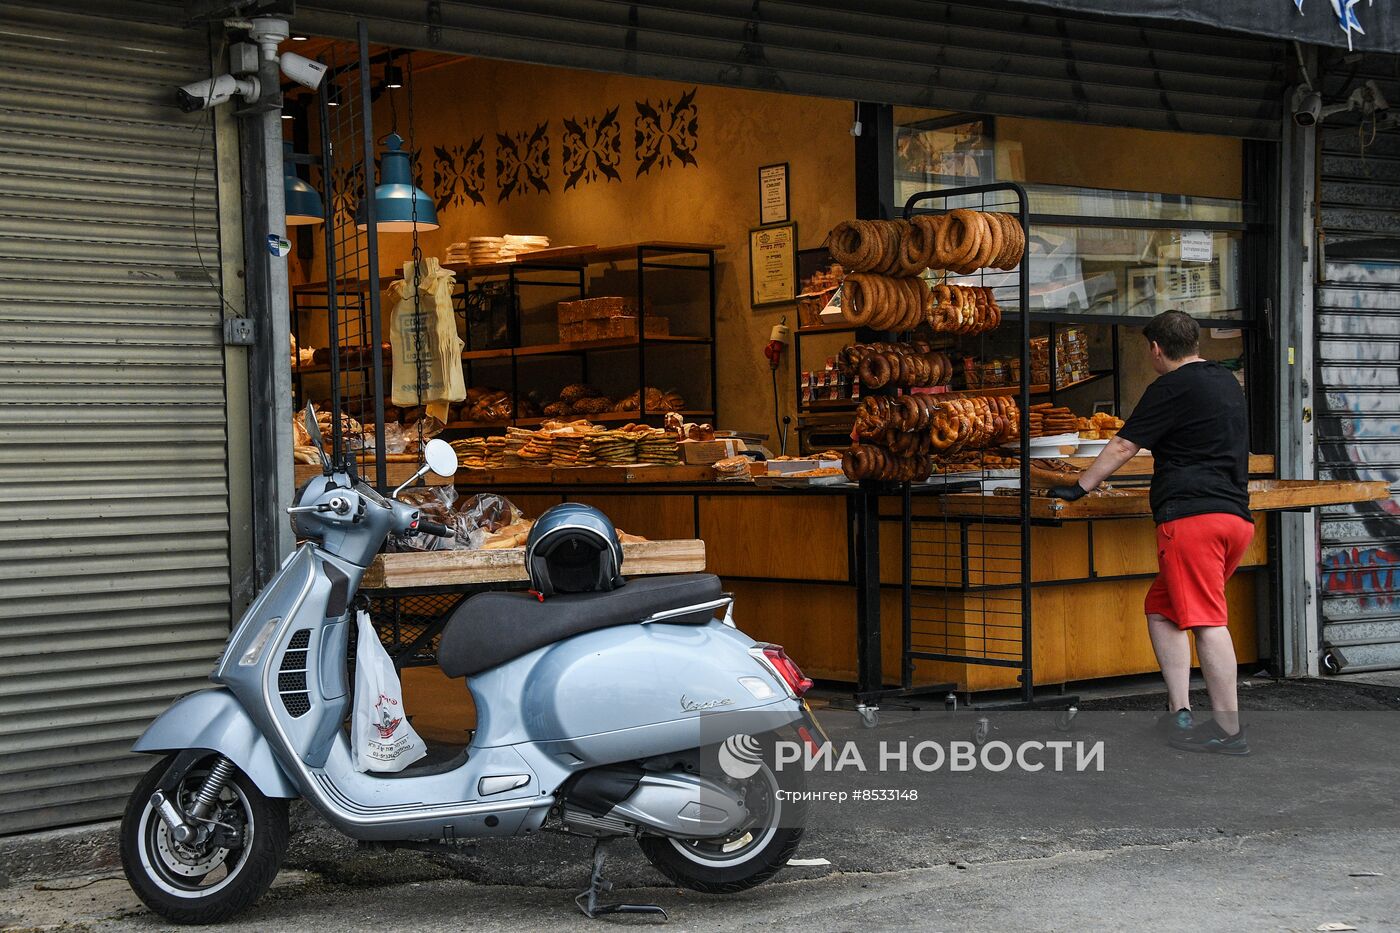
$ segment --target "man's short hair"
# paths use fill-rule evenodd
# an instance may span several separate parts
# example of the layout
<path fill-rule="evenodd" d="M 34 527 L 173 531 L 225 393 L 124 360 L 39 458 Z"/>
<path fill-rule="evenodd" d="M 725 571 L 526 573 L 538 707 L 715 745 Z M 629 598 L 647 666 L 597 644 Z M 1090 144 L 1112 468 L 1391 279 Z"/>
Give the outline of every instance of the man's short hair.
<path fill-rule="evenodd" d="M 1175 361 L 1197 352 L 1199 347 L 1199 325 L 1190 315 L 1178 310 L 1168 310 L 1157 315 L 1146 325 L 1143 332 L 1146 339 L 1157 344 L 1168 359 Z"/>

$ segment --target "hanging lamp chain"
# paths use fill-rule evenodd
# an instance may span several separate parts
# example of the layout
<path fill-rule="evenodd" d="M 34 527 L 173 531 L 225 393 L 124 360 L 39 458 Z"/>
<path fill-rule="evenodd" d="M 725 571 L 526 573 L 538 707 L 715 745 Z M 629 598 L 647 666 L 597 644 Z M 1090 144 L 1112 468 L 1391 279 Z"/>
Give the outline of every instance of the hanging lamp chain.
<path fill-rule="evenodd" d="M 428 362 L 423 351 L 424 333 L 421 293 L 423 268 L 423 255 L 419 238 L 417 209 L 418 203 L 416 195 L 410 199 L 413 272 L 412 290 L 414 306 L 414 344 L 417 399 L 420 413 L 417 423 L 417 438 L 420 465 L 424 461 L 425 425 L 427 414 L 425 395 L 428 389 Z M 408 121 L 407 150 L 409 154 L 410 180 L 417 187 L 416 159 L 417 155 L 414 110 L 414 77 L 410 52 L 405 55 L 405 83 L 407 87 Z M 391 109 L 392 117 L 397 133 L 397 113 L 392 108 L 392 94 L 391 90 Z"/>

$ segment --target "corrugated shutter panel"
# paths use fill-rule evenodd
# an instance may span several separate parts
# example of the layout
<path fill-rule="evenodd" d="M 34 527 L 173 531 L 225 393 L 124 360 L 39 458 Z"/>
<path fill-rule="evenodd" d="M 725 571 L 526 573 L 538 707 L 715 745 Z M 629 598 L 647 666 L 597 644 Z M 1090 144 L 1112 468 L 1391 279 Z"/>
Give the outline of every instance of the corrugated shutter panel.
<path fill-rule="evenodd" d="M 1400 329 L 1400 132 L 1362 133 L 1342 123 L 1323 133 L 1320 220 L 1326 243 L 1325 279 L 1316 292 L 1317 361 L 1321 391 L 1317 434 L 1318 478 L 1358 478 L 1391 482 L 1393 492 L 1400 491 Z M 1322 509 L 1320 586 L 1323 641 L 1330 670 L 1354 671 L 1400 668 L 1400 503 L 1392 501 Z M 1340 63 L 1323 87 L 1329 101 L 1348 92 L 1355 81 L 1375 78 L 1388 98 L 1400 100 L 1393 59 L 1369 58 L 1360 63 Z"/>
<path fill-rule="evenodd" d="M 1142 21 L 1063 15 L 984 3 L 913 0 L 663 0 L 644 4 L 617 0 L 448 0 L 430 5 L 411 0 L 312 0 L 298 4 L 297 28 L 319 35 L 352 38 L 356 17 L 367 19 L 372 40 L 389 44 L 584 69 L 845 99 L 1265 139 L 1279 137 L 1286 46 L 1281 42 Z M 428 7 L 441 12 L 430 25 L 425 18 Z"/>
<path fill-rule="evenodd" d="M 209 73 L 205 33 L 181 28 L 180 3 L 68 2 L 0 6 L 0 834 L 119 816 L 128 790 L 151 760 L 127 753 L 132 740 L 173 697 L 201 686 L 228 632 L 230 599 L 223 349 L 219 294 L 210 282 L 219 265 L 211 136 L 202 117 L 181 115 L 173 104 L 173 87 Z"/>

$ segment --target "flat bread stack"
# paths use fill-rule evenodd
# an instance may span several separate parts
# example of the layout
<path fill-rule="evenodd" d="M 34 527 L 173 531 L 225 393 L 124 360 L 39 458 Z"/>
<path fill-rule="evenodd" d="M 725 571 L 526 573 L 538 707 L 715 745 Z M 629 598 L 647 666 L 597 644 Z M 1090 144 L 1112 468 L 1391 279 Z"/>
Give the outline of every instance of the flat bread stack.
<path fill-rule="evenodd" d="M 637 459 L 637 436 L 633 433 L 620 430 L 607 430 L 591 436 L 592 450 L 598 462 L 603 465 L 617 465 L 634 463 Z"/>
<path fill-rule="evenodd" d="M 518 235 L 505 235 L 503 239 L 503 251 L 507 258 L 537 250 L 550 248 L 550 239 L 546 236 Z"/>
<path fill-rule="evenodd" d="M 553 462 L 553 437 L 548 433 L 542 431 L 533 433 L 520 448 L 517 454 L 523 466 L 546 467 Z"/>
<path fill-rule="evenodd" d="M 470 238 L 468 242 L 468 256 L 467 261 L 472 265 L 485 265 L 495 263 L 511 257 L 505 250 L 505 242 L 503 237 L 482 236 Z"/>
<path fill-rule="evenodd" d="M 452 449 L 457 453 L 460 467 L 470 469 L 485 469 L 488 450 L 487 439 L 479 437 L 468 437 L 449 442 Z"/>
<path fill-rule="evenodd" d="M 592 466 L 598 464 L 590 434 L 579 433 L 560 433 L 553 437 L 553 465 L 561 467 Z"/>
<path fill-rule="evenodd" d="M 677 438 L 672 434 L 661 429 L 648 429 L 644 432 L 637 432 L 636 458 L 638 462 L 665 465 L 674 465 L 680 463 L 680 450 Z"/>
<path fill-rule="evenodd" d="M 524 465 L 519 452 L 529 439 L 528 431 L 524 436 L 509 434 L 501 436 L 493 436 L 487 439 L 486 444 L 487 449 L 486 464 L 488 469 L 513 469 Z"/>

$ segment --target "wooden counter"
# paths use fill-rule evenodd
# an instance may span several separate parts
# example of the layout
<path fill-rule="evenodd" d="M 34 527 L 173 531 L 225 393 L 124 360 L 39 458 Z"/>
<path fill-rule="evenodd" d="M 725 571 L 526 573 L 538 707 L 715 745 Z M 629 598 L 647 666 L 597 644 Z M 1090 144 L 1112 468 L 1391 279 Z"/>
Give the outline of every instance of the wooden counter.
<path fill-rule="evenodd" d="M 1296 481 L 1264 479 L 1249 481 L 1250 511 L 1256 512 L 1311 508 L 1323 505 L 1390 499 L 1389 484 L 1383 481 Z M 1037 496 L 1031 497 L 1031 518 L 1044 521 L 1059 521 L 1080 519 L 1151 516 L 1148 489 L 1139 487 L 1118 490 L 1102 495 L 1090 495 L 1073 502 Z M 931 514 L 967 518 L 1014 518 L 1020 515 L 1019 494 L 989 495 L 959 493 L 936 497 L 930 503 Z"/>
<path fill-rule="evenodd" d="M 605 467 L 530 471 L 461 471 L 456 479 L 462 493 L 499 488 L 531 517 L 564 500 L 594 504 L 621 529 L 653 539 L 703 539 L 707 563 L 736 597 L 735 617 L 741 629 L 756 639 L 784 644 L 810 676 L 850 683 L 856 679 L 856 589 L 851 561 L 852 499 L 841 487 L 789 490 L 706 482 L 701 474 L 678 473 L 661 483 L 659 470 L 692 471 L 698 468 Z M 1039 497 L 1032 501 L 1037 524 L 1030 532 L 1035 681 L 1042 686 L 1157 670 L 1142 615 L 1142 599 L 1157 570 L 1156 538 L 1145 488 L 1119 497 L 1094 497 L 1070 504 Z M 1017 515 L 1018 496 L 952 494 L 923 490 L 915 496 L 911 559 L 914 590 L 912 628 L 915 646 L 932 652 L 1009 658 L 1019 650 L 1020 627 L 1018 529 L 1005 521 Z M 1227 590 L 1234 641 L 1242 664 L 1258 659 L 1258 632 L 1270 624 L 1266 569 L 1269 516 L 1257 515 L 1255 539 Z M 900 500 L 894 495 L 880 499 L 882 664 L 887 683 L 899 682 L 902 566 Z M 1253 503 L 1262 510 L 1310 507 L 1325 503 L 1385 499 L 1385 483 L 1297 483 L 1255 479 L 1251 484 Z M 953 682 L 970 691 L 1016 687 L 1016 668 L 921 660 L 915 663 L 915 683 Z M 1138 458 L 1117 477 L 1150 474 L 1150 457 Z M 1273 458 L 1251 457 L 1250 472 L 1272 470 Z"/>
<path fill-rule="evenodd" d="M 525 582 L 529 579 L 524 560 L 524 548 L 504 548 L 492 550 L 452 550 L 379 554 L 366 571 L 361 583 L 363 589 L 386 590 L 508 582 Z M 700 539 L 628 542 L 622 545 L 624 564 L 628 575 L 677 574 L 703 572 L 706 567 L 705 544 Z"/>

